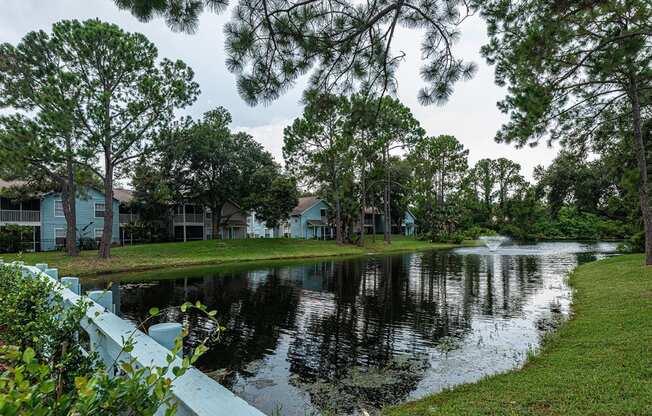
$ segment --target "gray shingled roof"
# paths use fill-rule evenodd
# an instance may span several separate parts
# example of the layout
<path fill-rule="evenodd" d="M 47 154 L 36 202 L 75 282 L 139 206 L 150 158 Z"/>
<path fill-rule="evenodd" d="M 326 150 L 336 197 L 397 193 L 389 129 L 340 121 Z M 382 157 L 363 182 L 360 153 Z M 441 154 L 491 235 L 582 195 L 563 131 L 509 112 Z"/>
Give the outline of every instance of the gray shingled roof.
<path fill-rule="evenodd" d="M 298 205 L 292 210 L 291 215 L 300 215 L 308 209 L 317 203 L 322 200 L 318 197 L 311 196 L 309 197 L 300 197 L 298 200 Z"/>

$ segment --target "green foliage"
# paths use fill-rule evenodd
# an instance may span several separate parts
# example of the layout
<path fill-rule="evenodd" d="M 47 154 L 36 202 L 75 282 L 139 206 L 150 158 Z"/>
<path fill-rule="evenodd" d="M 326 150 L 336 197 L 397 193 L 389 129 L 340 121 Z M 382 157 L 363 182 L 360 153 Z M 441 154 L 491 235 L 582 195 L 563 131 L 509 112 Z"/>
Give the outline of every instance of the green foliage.
<path fill-rule="evenodd" d="M 34 246 L 32 242 L 34 238 L 32 227 L 16 225 L 17 224 L 8 224 L 0 227 L 0 252 L 9 252 L 9 253 L 22 251 L 26 249 L 30 249 Z"/>
<path fill-rule="evenodd" d="M 50 415 L 128 414 L 142 416 L 155 415 L 160 407 L 167 408 L 166 415 L 174 415 L 177 405 L 172 401 L 171 390 L 172 383 L 187 371 L 190 365 L 206 351 L 205 343 L 213 338 L 213 333 L 196 347 L 190 357 L 180 362 L 176 357 L 183 345 L 182 338 L 178 339 L 175 348 L 168 354 L 168 367 L 150 367 L 138 365 L 132 357 L 116 363 L 120 372 L 115 376 L 91 355 L 84 355 L 78 334 L 81 329 L 80 322 L 85 316 L 88 304 L 81 301 L 75 305 L 65 305 L 61 296 L 50 279 L 23 276 L 21 270 L 3 265 L 0 269 L 0 342 L 0 410 L 1 414 Z M 205 305 L 198 304 L 181 307 L 184 312 L 190 307 L 201 311 L 209 320 L 215 320 L 215 312 L 206 310 Z M 125 339 L 121 353 L 127 354 L 134 349 L 133 333 Z M 152 317 L 158 315 L 159 311 L 152 311 Z M 217 324 L 218 332 L 223 329 Z"/>
<path fill-rule="evenodd" d="M 640 231 L 631 236 L 626 242 L 619 247 L 619 250 L 626 253 L 643 253 L 645 250 L 645 233 L 642 231 Z"/>
<path fill-rule="evenodd" d="M 225 25 L 227 68 L 237 75 L 238 92 L 250 104 L 265 103 L 273 100 L 296 83 L 301 76 L 311 72 L 308 89 L 323 92 L 335 91 L 349 93 L 355 89 L 370 95 L 381 95 L 396 88 L 395 73 L 405 54 L 391 50 L 396 28 L 414 28 L 422 38 L 420 58 L 423 64 L 419 72 L 426 85 L 419 92 L 419 100 L 424 104 L 443 103 L 452 93 L 452 85 L 459 81 L 469 79 L 475 71 L 475 66 L 454 56 L 453 48 L 459 36 L 457 26 L 472 12 L 466 0 L 440 0 L 384 2 L 365 2 L 351 1 L 325 2 L 320 0 L 294 1 L 266 1 L 240 0 L 234 6 L 233 18 Z M 118 7 L 128 10 L 144 22 L 161 15 L 172 29 L 194 32 L 198 24 L 198 16 L 206 9 L 222 11 L 228 2 L 224 0 L 113 0 Z"/>
<path fill-rule="evenodd" d="M 490 43 L 481 50 L 489 62 L 496 65 L 496 78 L 499 85 L 508 85 L 508 96 L 498 105 L 510 118 L 497 134 L 496 140 L 521 146 L 538 144 L 542 137 L 548 137 L 550 142 L 557 140 L 586 159 L 588 150 L 600 151 L 607 147 L 619 147 L 624 139 L 631 143 L 629 155 L 620 159 L 621 166 L 634 159 L 638 174 L 638 195 L 640 212 L 648 237 L 652 236 L 652 210 L 650 203 L 648 179 L 649 173 L 648 146 L 651 129 L 650 112 L 652 102 L 649 91 L 652 84 L 652 49 L 649 44 L 652 28 L 652 9 L 648 0 L 605 1 L 487 0 L 476 2 L 488 22 Z M 558 160 L 557 174 L 548 178 L 552 187 L 573 191 L 576 201 L 563 201 L 567 193 L 548 194 L 554 212 L 565 202 L 573 202 L 591 213 L 600 202 L 599 195 L 603 177 L 592 175 L 582 178 L 582 172 L 575 172 L 573 163 L 563 170 L 564 160 Z M 652 251 L 646 254 L 646 264 L 652 264 Z M 574 230 L 583 234 L 589 230 Z"/>
<path fill-rule="evenodd" d="M 472 240 L 477 240 L 481 236 L 492 236 L 497 235 L 496 231 L 489 229 L 477 226 L 473 226 L 465 230 L 464 233 L 465 239 Z"/>
<path fill-rule="evenodd" d="M 354 161 L 353 140 L 350 130 L 351 103 L 346 97 L 325 94 L 321 95 L 315 94 L 308 97 L 302 117 L 295 119 L 291 126 L 285 127 L 283 153 L 288 172 L 301 181 L 300 185 L 318 190 L 321 196 L 332 203 L 334 207 L 338 241 L 342 242 L 344 237 L 342 232 L 346 208 L 352 195 L 354 178 L 353 165 Z"/>
<path fill-rule="evenodd" d="M 109 257 L 112 238 L 112 201 L 114 180 L 123 170 L 128 170 L 132 160 L 150 151 L 151 137 L 174 117 L 174 111 L 191 104 L 199 93 L 198 85 L 193 80 L 194 72 L 181 61 L 159 60 L 157 48 L 141 34 L 125 32 L 117 26 L 94 19 L 82 22 L 65 20 L 54 24 L 50 35 L 43 31 L 28 33 L 17 46 L 6 44 L 0 45 L 0 106 L 37 112 L 32 118 L 16 113 L 1 119 L 8 133 L 0 135 L 10 145 L 18 144 L 24 159 L 13 162 L 21 171 L 30 170 L 55 178 L 74 200 L 74 166 L 80 166 L 102 179 L 106 201 L 105 223 L 100 252 L 101 257 Z M 102 170 L 98 168 L 100 154 L 103 162 Z M 68 223 L 75 224 L 69 214 Z M 48 168 L 55 162 L 55 168 Z"/>
<path fill-rule="evenodd" d="M 272 179 L 271 186 L 260 195 L 256 195 L 256 215 L 266 221 L 266 225 L 271 228 L 277 226 L 283 220 L 287 219 L 288 215 L 297 204 L 299 195 L 296 182 L 294 179 L 285 175 L 278 175 Z"/>
<path fill-rule="evenodd" d="M 420 230 L 429 235 L 432 241 L 446 241 L 448 235 L 454 232 L 460 220 L 460 211 L 456 202 L 456 194 L 460 189 L 468 167 L 468 151 L 454 136 L 439 136 L 437 137 L 425 137 L 417 141 L 410 151 L 408 158 L 413 170 L 412 179 L 410 183 L 412 202 L 415 206 L 416 215 Z"/>
<path fill-rule="evenodd" d="M 281 173 L 281 169 L 268 151 L 251 136 L 242 132 L 235 133 L 230 130 L 231 116 L 226 109 L 219 107 L 206 113 L 201 120 L 184 119 L 160 136 L 158 146 L 159 171 L 153 180 L 145 174 L 139 181 L 138 187 L 144 193 L 138 194 L 169 202 L 192 201 L 212 209 L 213 236 L 218 236 L 220 226 L 229 220 L 233 213 L 222 213 L 222 209 L 227 202 L 232 201 L 239 205 L 242 211 L 255 210 L 263 220 L 274 223 L 286 218 L 296 203 L 296 188 L 295 183 Z"/>

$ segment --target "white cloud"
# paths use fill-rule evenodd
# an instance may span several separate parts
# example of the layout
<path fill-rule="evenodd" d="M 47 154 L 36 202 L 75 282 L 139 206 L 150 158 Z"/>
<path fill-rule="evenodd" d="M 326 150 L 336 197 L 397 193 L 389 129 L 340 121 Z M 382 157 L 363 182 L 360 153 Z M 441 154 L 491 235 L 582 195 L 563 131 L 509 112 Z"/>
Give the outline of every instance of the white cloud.
<path fill-rule="evenodd" d="M 282 121 L 269 124 L 251 127 L 234 127 L 233 131 L 244 131 L 252 136 L 263 145 L 263 147 L 273 155 L 277 162 L 283 165 L 283 155 L 282 151 L 283 145 L 283 131 L 286 126 L 291 123 L 293 119 L 280 120 Z"/>

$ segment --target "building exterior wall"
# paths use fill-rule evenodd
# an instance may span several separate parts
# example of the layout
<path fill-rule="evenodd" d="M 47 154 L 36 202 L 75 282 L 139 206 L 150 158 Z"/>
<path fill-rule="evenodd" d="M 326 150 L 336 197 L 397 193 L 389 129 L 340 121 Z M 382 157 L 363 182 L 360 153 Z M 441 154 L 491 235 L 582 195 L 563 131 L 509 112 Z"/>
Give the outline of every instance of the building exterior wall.
<path fill-rule="evenodd" d="M 318 238 L 323 238 L 323 236 L 320 228 L 315 229 L 308 226 L 308 221 L 317 221 L 322 220 L 321 210 L 325 209 L 327 213 L 330 207 L 323 201 L 319 201 L 300 215 L 295 215 L 290 218 L 290 229 L 291 237 L 296 238 L 303 238 L 307 239 Z"/>
<path fill-rule="evenodd" d="M 76 198 L 76 217 L 77 239 L 84 238 L 94 239 L 102 234 L 96 234 L 96 230 L 103 230 L 104 224 L 104 218 L 100 217 L 95 217 L 95 203 L 104 203 L 104 196 L 101 192 L 91 189 L 86 191 L 82 194 L 78 194 Z M 66 229 L 66 221 L 64 216 L 55 216 L 55 201 L 61 201 L 61 195 L 57 193 L 51 193 L 44 196 L 41 202 L 40 212 L 41 218 L 41 250 L 46 251 L 53 250 L 57 248 L 55 236 L 56 229 Z M 112 243 L 119 243 L 119 201 L 113 200 L 113 227 Z"/>
<path fill-rule="evenodd" d="M 411 236 L 416 234 L 416 224 L 415 217 L 409 212 L 411 211 L 407 211 L 405 215 L 404 222 L 404 232 L 406 236 Z"/>
<path fill-rule="evenodd" d="M 257 217 L 255 212 L 252 212 L 247 218 L 247 236 L 250 238 L 274 238 L 279 237 L 279 231 L 278 227 L 273 228 L 269 228 L 265 222 Z"/>

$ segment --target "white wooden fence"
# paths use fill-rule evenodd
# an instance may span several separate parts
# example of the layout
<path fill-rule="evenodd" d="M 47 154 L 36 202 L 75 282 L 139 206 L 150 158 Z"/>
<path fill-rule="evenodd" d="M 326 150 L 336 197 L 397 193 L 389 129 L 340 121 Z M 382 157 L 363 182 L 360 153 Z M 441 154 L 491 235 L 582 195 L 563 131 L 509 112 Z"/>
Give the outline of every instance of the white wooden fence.
<path fill-rule="evenodd" d="M 92 350 L 96 351 L 107 367 L 116 361 L 119 363 L 133 358 L 141 366 L 167 367 L 166 358 L 170 352 L 150 337 L 136 328 L 134 324 L 119 317 L 98 304 L 93 302 L 86 312 L 86 317 L 82 319 L 81 326 L 89 335 Z M 263 416 L 262 412 L 253 407 L 224 387 L 192 366 L 188 371 L 174 382 L 172 389 L 173 398 L 178 404 L 177 416 Z M 40 268 L 12 263 L 21 267 L 23 275 L 52 280 L 67 305 L 75 305 L 81 297 L 60 283 L 56 269 L 48 269 L 44 273 Z M 124 343 L 131 335 L 135 343 L 133 350 L 127 353 L 123 351 Z M 177 358 L 171 366 L 181 366 L 181 359 Z M 158 413 L 163 414 L 163 408 Z M 119 360 L 115 359 L 120 354 Z"/>

